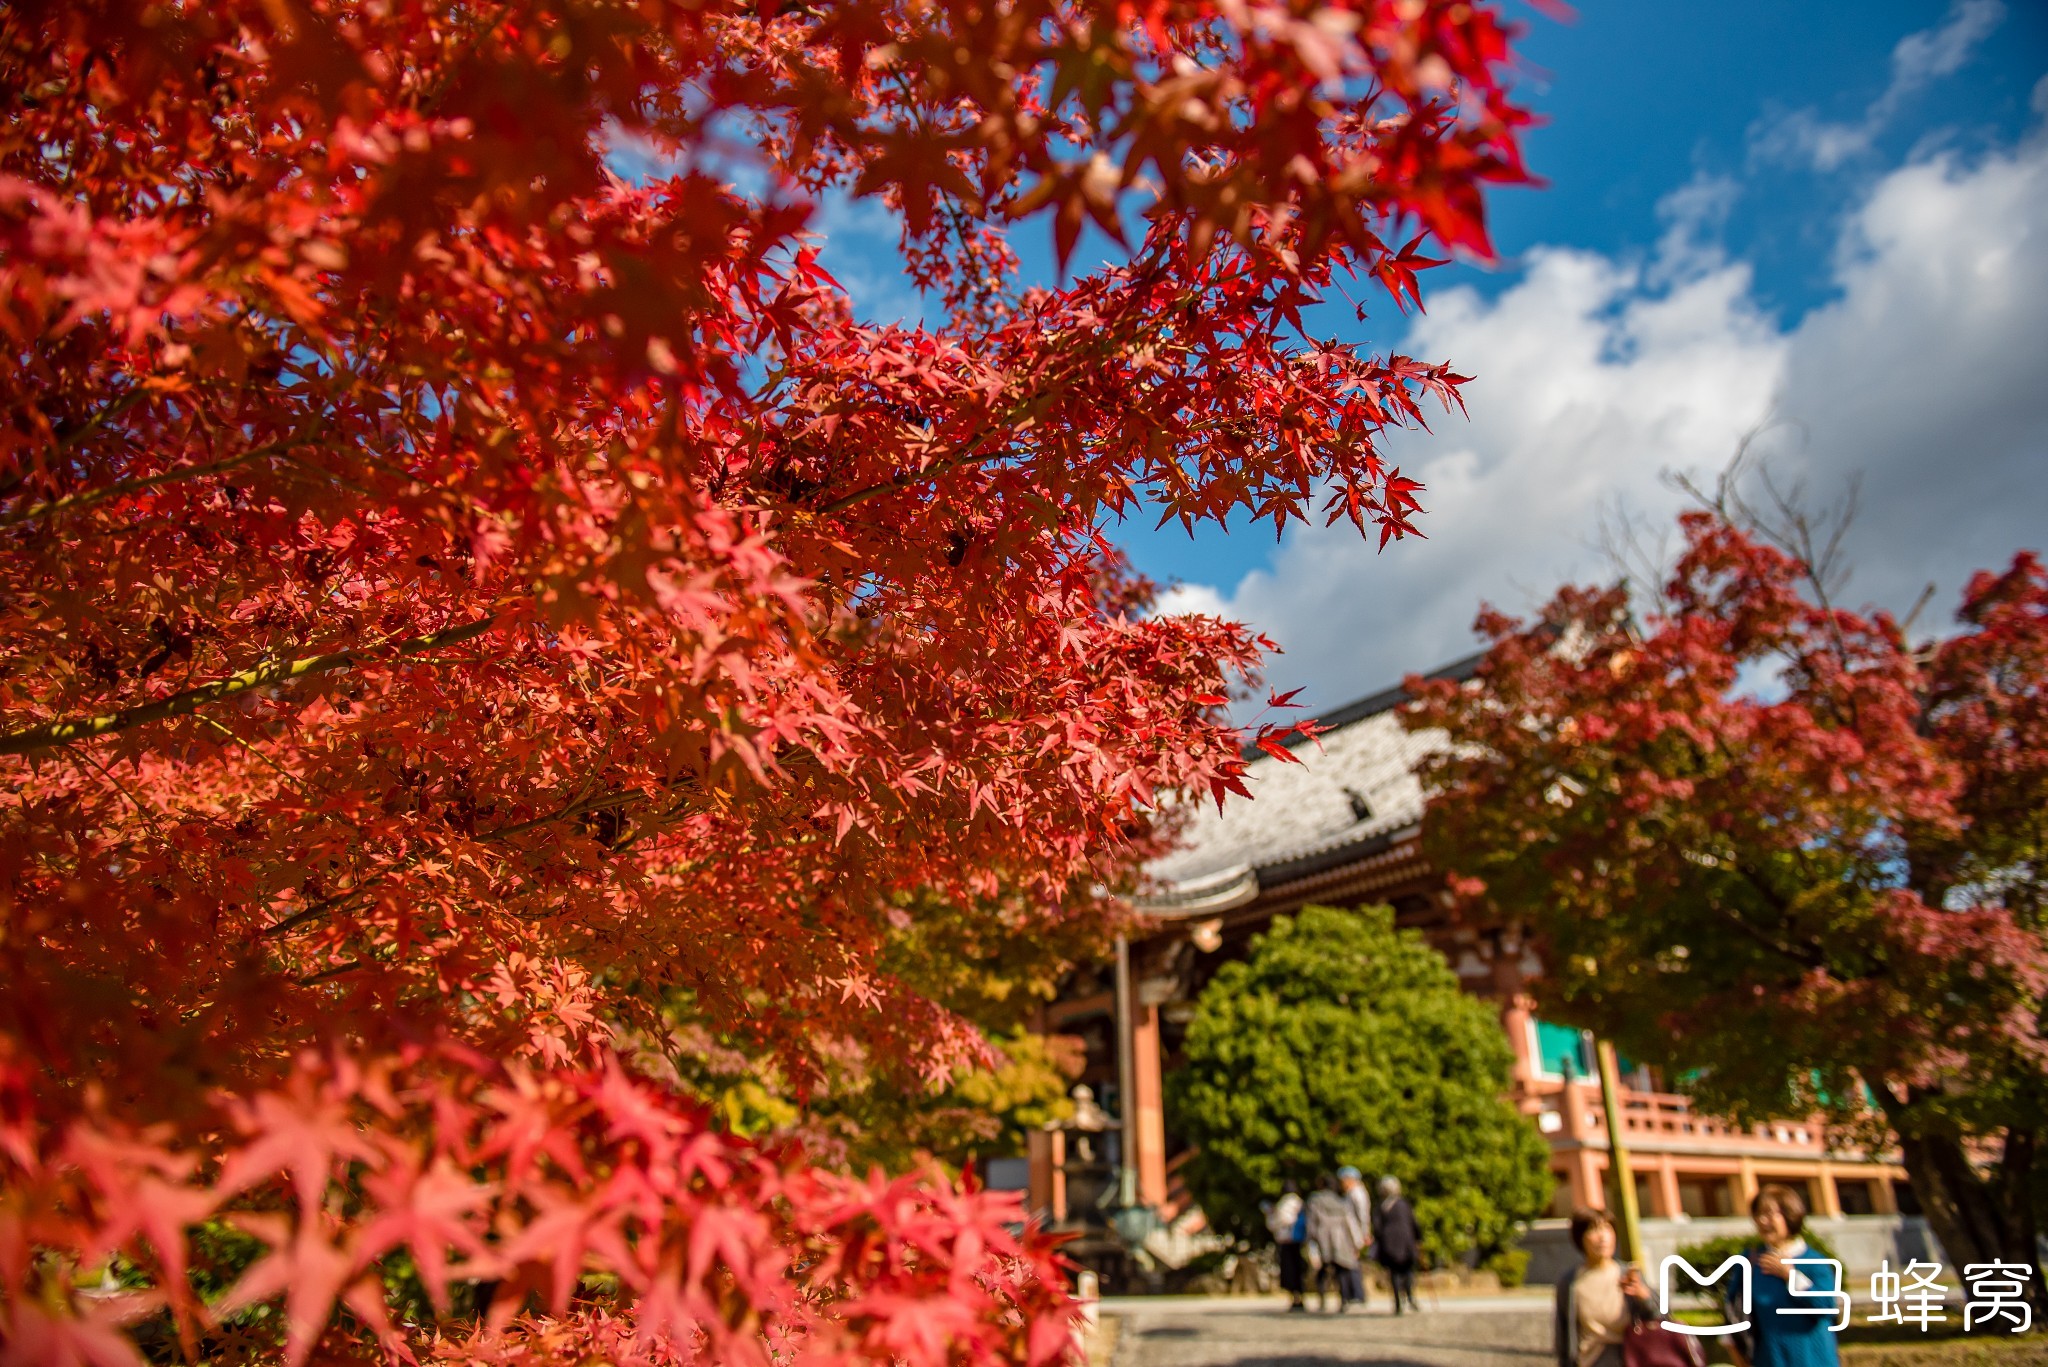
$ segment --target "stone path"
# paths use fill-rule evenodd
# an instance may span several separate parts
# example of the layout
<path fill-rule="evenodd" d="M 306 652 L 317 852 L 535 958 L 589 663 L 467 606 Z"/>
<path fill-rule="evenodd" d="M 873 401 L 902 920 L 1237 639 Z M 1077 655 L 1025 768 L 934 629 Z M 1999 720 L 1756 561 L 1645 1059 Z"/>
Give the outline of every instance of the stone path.
<path fill-rule="evenodd" d="M 1367 1314 L 1289 1314 L 1283 1300 L 1143 1298 L 1105 1300 L 1101 1314 L 1118 1322 L 1112 1367 L 1545 1367 L 1551 1360 L 1551 1301 L 1547 1295 L 1516 1295 L 1479 1299 L 1445 1300 L 1421 1313 L 1394 1317 L 1379 1298 Z"/>

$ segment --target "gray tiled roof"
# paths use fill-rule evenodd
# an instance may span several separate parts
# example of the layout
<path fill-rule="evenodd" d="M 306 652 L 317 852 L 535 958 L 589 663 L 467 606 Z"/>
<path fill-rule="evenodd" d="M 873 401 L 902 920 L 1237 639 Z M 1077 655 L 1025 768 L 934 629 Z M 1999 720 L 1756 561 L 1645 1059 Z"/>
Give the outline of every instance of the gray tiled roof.
<path fill-rule="evenodd" d="M 1160 910 L 1241 904 L 1256 893 L 1259 873 L 1352 846 L 1369 845 L 1419 822 L 1423 809 L 1423 792 L 1413 770 L 1421 757 L 1442 744 L 1441 732 L 1410 733 L 1403 728 L 1395 710 L 1409 695 L 1395 687 L 1324 714 L 1319 720 L 1331 728 L 1315 742 L 1296 741 L 1291 748 L 1302 764 L 1289 764 L 1260 753 L 1250 764 L 1246 782 L 1253 799 L 1228 796 L 1220 813 L 1213 802 L 1204 802 L 1191 814 L 1179 848 L 1149 864 L 1148 872 L 1160 886 L 1140 902 Z M 1430 677 L 1470 678 L 1479 656 L 1434 672 Z"/>

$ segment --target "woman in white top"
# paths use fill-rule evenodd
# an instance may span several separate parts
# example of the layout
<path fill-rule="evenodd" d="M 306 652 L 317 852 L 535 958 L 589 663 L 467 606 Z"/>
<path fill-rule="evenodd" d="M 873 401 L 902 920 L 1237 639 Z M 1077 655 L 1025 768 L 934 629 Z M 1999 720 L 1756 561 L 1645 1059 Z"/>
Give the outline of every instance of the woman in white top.
<path fill-rule="evenodd" d="M 1269 1231 L 1276 1245 L 1281 1288 L 1290 1296 L 1290 1311 L 1305 1312 L 1305 1260 L 1303 1248 L 1305 1237 L 1305 1204 L 1295 1181 L 1289 1179 L 1283 1182 L 1282 1194 L 1277 1202 L 1261 1204 Z"/>
<path fill-rule="evenodd" d="M 1605 1211 L 1582 1207 L 1571 1216 L 1571 1238 L 1583 1257 L 1581 1266 L 1558 1285 L 1554 1341 L 1557 1367 L 1623 1367 L 1622 1344 L 1633 1321 L 1655 1317 L 1647 1288 L 1637 1270 L 1615 1261 L 1616 1229 Z"/>

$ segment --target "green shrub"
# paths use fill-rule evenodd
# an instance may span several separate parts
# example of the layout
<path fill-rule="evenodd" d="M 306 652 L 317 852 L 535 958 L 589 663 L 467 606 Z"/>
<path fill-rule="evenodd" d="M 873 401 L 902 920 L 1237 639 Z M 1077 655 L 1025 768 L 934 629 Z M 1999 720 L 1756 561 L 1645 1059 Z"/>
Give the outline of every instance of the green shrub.
<path fill-rule="evenodd" d="M 1480 1264 L 1480 1269 L 1493 1272 L 1504 1289 L 1522 1286 L 1525 1280 L 1531 1255 L 1523 1248 L 1502 1248 Z"/>
<path fill-rule="evenodd" d="M 1258 1202 L 1276 1196 L 1286 1177 L 1307 1183 L 1346 1164 L 1359 1167 L 1370 1183 L 1387 1174 L 1399 1178 L 1416 1211 L 1425 1265 L 1441 1267 L 1469 1258 L 1482 1264 L 1503 1254 L 1521 1222 L 1539 1213 L 1551 1194 L 1547 1147 L 1535 1125 L 1508 1101 L 1514 1056 L 1493 1007 L 1463 992 L 1444 959 L 1413 932 L 1397 931 L 1387 907 L 1350 911 L 1311 907 L 1255 938 L 1248 959 L 1224 966 L 1199 998 L 1184 1046 L 1186 1063 L 1168 1081 L 1173 1123 L 1198 1149 L 1182 1172 L 1214 1228 L 1256 1245 L 1267 1241 Z"/>

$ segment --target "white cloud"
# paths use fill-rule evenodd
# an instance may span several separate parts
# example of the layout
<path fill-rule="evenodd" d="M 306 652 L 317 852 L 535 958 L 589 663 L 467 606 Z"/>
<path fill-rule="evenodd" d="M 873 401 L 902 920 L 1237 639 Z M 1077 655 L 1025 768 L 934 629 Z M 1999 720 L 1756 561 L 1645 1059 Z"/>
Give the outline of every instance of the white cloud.
<path fill-rule="evenodd" d="M 1851 593 L 1903 612 L 1929 580 L 1938 585 L 1930 627 L 1946 616 L 1969 569 L 1995 567 L 2019 547 L 2048 548 L 2048 207 L 2048 138 L 2039 133 L 2015 152 L 1968 165 L 1946 157 L 1901 169 L 1884 179 L 1846 226 L 1836 258 L 1840 297 L 1805 317 L 1792 341 L 1779 408 L 1801 436 L 1781 458 L 1819 490 L 1861 474 L 1864 505 L 1848 547 L 1857 571 Z"/>
<path fill-rule="evenodd" d="M 899 248 L 901 229 L 895 214 L 877 197 L 856 199 L 838 190 L 823 195 L 809 227 L 820 241 L 819 262 L 846 290 L 858 320 L 879 325 L 898 323 L 909 328 L 927 320 L 927 302 L 908 277 Z"/>
<path fill-rule="evenodd" d="M 1231 607 L 1219 590 L 1209 585 L 1183 583 L 1174 585 L 1161 592 L 1154 604 L 1153 613 L 1158 616 L 1179 615 L 1225 617 L 1231 616 Z"/>
<path fill-rule="evenodd" d="M 1268 670 L 1276 686 L 1308 685 L 1317 704 L 1335 704 L 1474 649 L 1468 627 L 1482 598 L 1514 612 L 1535 607 L 1559 582 L 1608 578 L 1606 559 L 1592 546 L 1600 506 L 1619 498 L 1662 525 L 1683 501 L 1659 477 L 1673 467 L 1709 476 L 1727 462 L 1743 433 L 1773 417 L 1774 466 L 1824 497 L 1860 471 L 1865 505 L 1848 547 L 1858 571 L 1848 596 L 1904 609 L 1931 578 L 1945 613 L 1967 573 L 2048 540 L 2048 137 L 1970 164 L 1944 158 L 1905 166 L 1884 177 L 1845 220 L 1833 264 L 1837 297 L 1783 331 L 1755 305 L 1747 268 L 1701 246 L 1686 221 L 1711 194 L 1671 202 L 1672 235 L 1646 267 L 1561 248 L 1535 252 L 1527 276 L 1490 303 L 1467 289 L 1441 295 L 1402 347 L 1479 377 L 1467 389 L 1472 421 L 1443 420 L 1436 435 L 1400 435 L 1390 453 L 1428 486 L 1423 542 L 1397 543 L 1378 556 L 1347 527 L 1293 531 L 1269 571 L 1254 572 L 1228 592 L 1184 586 L 1177 601 L 1234 616 L 1275 637 L 1287 651 Z"/>
<path fill-rule="evenodd" d="M 1731 178 L 1700 171 L 1687 184 L 1667 194 L 1657 205 L 1658 217 L 1665 225 L 1649 274 L 1650 284 L 1661 285 L 1699 274 L 1721 264 L 1724 259 L 1720 235 L 1740 194 L 1740 186 Z"/>
<path fill-rule="evenodd" d="M 1953 0 L 1947 21 L 1941 27 L 1908 35 L 1897 44 L 1892 55 L 1892 78 L 1883 99 L 1888 102 L 1885 113 L 1890 113 L 1900 99 L 1938 78 L 1951 75 L 1961 67 L 1977 44 L 1990 34 L 2004 18 L 2002 0 Z"/>
<path fill-rule="evenodd" d="M 1909 34 L 1893 48 L 1889 84 L 1856 121 L 1828 121 L 1810 107 L 1768 116 L 1751 128 L 1752 147 L 1760 157 L 1809 165 L 1827 172 L 1869 151 L 1882 131 L 1914 95 L 1938 79 L 1954 74 L 2004 17 L 2003 0 L 1952 0 L 1946 21 L 1938 27 Z"/>

